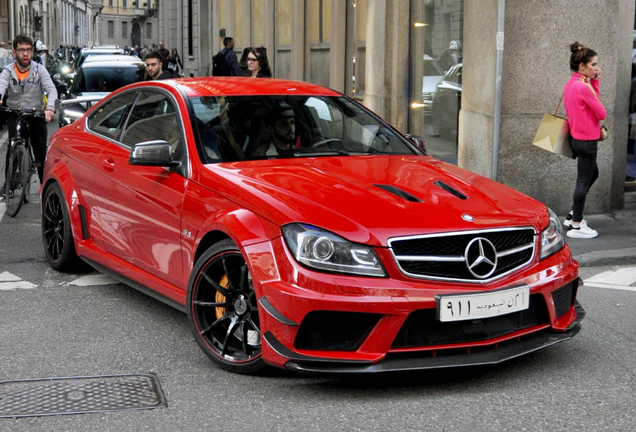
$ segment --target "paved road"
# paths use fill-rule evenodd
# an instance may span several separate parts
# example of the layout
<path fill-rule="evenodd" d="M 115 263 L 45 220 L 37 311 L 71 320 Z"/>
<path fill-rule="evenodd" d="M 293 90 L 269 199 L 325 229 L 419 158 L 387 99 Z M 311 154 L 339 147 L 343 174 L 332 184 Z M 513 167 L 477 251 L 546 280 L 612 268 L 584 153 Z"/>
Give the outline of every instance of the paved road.
<path fill-rule="evenodd" d="M 361 377 L 317 377 L 272 370 L 258 376 L 243 376 L 221 371 L 208 360 L 195 343 L 182 313 L 96 273 L 82 274 L 60 274 L 46 266 L 40 238 L 39 205 L 32 201 L 14 219 L 0 213 L 0 381 L 56 377 L 72 377 L 155 372 L 167 399 L 167 408 L 17 419 L 0 417 L 0 431 L 202 431 L 207 430 L 260 431 L 384 431 L 429 430 L 452 431 L 630 431 L 636 423 L 636 341 L 634 337 L 636 301 L 636 267 L 587 267 L 581 270 L 586 283 L 578 296 L 588 313 L 581 332 L 574 340 L 497 366 Z"/>

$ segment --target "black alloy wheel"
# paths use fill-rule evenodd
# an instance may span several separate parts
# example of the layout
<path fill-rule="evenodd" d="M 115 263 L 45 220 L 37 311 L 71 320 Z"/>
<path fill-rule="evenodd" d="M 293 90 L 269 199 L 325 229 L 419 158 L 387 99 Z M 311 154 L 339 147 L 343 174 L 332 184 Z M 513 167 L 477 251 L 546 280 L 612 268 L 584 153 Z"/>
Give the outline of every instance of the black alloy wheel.
<path fill-rule="evenodd" d="M 45 253 L 48 262 L 51 267 L 58 271 L 80 272 L 85 270 L 87 265 L 82 262 L 76 254 L 74 243 L 69 211 L 63 194 L 60 187 L 56 182 L 48 185 L 43 195 L 42 218 L 42 236 Z"/>
<path fill-rule="evenodd" d="M 198 260 L 193 270 L 188 289 L 187 302 L 188 319 L 197 342 L 203 350 L 213 361 L 226 370 L 239 373 L 254 373 L 265 367 L 261 351 L 261 334 L 257 300 L 250 274 L 243 256 L 236 245 L 230 240 L 223 240 L 207 250 Z"/>
<path fill-rule="evenodd" d="M 16 145 L 13 149 L 9 162 L 5 188 L 5 194 L 6 212 L 10 217 L 15 217 L 19 211 L 27 193 L 27 183 L 29 178 L 31 162 L 29 153 L 24 145 Z"/>

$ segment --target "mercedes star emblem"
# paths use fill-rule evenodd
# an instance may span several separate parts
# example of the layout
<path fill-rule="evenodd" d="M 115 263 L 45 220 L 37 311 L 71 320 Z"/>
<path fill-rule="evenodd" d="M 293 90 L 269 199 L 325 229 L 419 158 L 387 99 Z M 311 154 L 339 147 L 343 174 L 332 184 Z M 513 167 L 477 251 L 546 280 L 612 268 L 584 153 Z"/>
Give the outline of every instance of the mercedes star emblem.
<path fill-rule="evenodd" d="M 497 265 L 497 252 L 495 246 L 488 239 L 481 237 L 477 237 L 470 241 L 465 250 L 465 261 L 468 269 L 473 276 L 479 279 L 485 279 L 492 275 L 496 269 Z"/>

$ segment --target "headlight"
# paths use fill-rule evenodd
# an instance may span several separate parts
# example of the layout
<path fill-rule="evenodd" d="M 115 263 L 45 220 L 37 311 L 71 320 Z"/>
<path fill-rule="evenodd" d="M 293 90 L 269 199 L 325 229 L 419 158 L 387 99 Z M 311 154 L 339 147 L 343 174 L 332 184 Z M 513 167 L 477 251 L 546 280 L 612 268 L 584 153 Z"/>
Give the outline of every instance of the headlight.
<path fill-rule="evenodd" d="M 552 210 L 548 208 L 550 219 L 548 227 L 541 232 L 541 247 L 540 260 L 548 257 L 562 249 L 565 243 L 561 223 L 556 214 Z"/>
<path fill-rule="evenodd" d="M 310 268 L 329 272 L 361 275 L 365 276 L 386 277 L 387 274 L 379 259 L 372 248 L 362 245 L 352 243 L 328 231 L 306 224 L 293 223 L 282 227 L 282 232 L 288 247 L 298 262 Z"/>
<path fill-rule="evenodd" d="M 61 67 L 61 73 L 65 75 L 69 73 L 71 70 L 69 66 L 65 65 Z"/>

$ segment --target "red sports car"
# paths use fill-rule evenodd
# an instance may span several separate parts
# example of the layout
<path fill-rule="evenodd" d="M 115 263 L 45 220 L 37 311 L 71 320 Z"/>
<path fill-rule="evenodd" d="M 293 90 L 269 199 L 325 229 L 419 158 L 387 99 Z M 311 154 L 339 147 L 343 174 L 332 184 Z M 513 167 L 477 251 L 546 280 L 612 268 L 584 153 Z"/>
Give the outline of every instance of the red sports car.
<path fill-rule="evenodd" d="M 58 270 L 74 271 L 82 261 L 185 312 L 199 346 L 218 365 L 234 372 L 251 373 L 269 365 L 305 372 L 361 373 L 498 363 L 571 338 L 578 333 L 585 312 L 576 301 L 579 268 L 563 238 L 561 225 L 555 214 L 539 202 L 498 183 L 426 155 L 418 145 L 349 97 L 316 85 L 292 81 L 237 78 L 196 78 L 136 83 L 116 91 L 50 139 L 41 194 L 43 243 L 50 266 Z"/>

